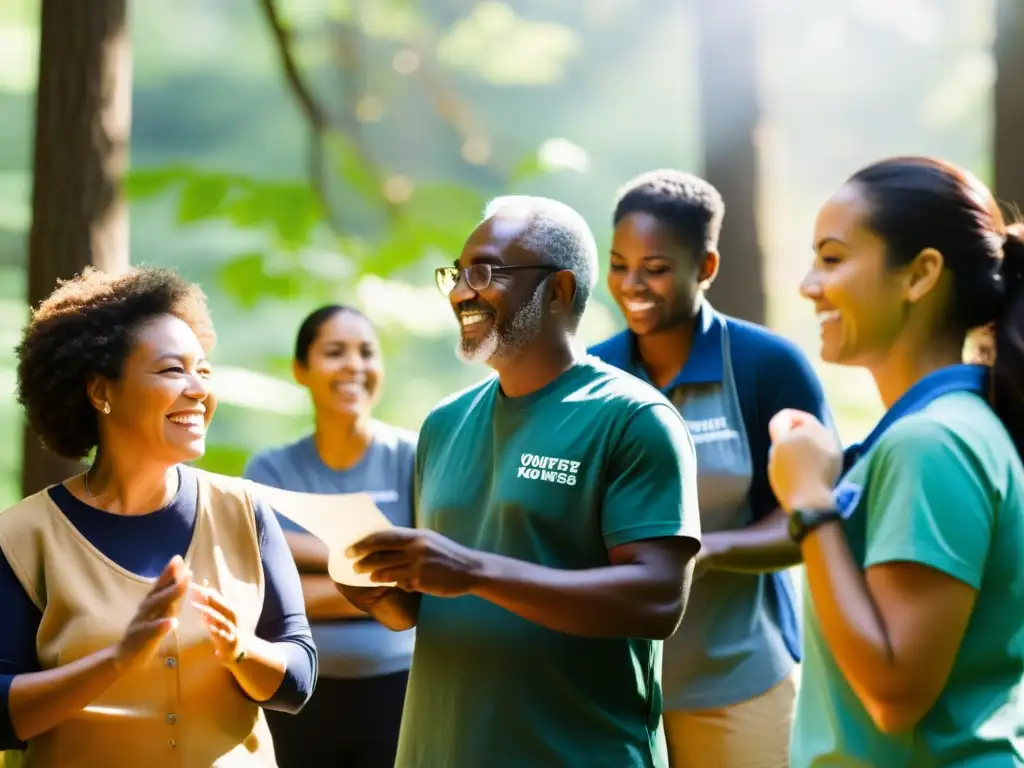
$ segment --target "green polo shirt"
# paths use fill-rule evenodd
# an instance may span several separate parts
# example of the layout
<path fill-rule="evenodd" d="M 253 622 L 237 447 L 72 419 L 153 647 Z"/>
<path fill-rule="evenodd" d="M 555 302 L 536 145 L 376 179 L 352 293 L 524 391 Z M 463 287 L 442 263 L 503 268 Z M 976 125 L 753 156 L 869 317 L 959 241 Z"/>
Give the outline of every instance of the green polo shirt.
<path fill-rule="evenodd" d="M 805 658 L 791 747 L 792 768 L 818 767 L 927 768 L 950 765 L 960 768 L 1006 768 L 1024 765 L 1024 712 L 1020 698 L 1024 664 L 1024 468 L 1002 423 L 977 393 L 953 390 L 930 401 L 923 408 L 895 422 L 848 472 L 836 493 L 848 514 L 844 527 L 853 556 L 865 568 L 889 562 L 916 562 L 947 574 L 978 590 L 976 605 L 947 683 L 932 709 L 912 731 L 892 736 L 879 732 L 841 673 L 823 637 L 809 592 L 805 600 Z M 956 367 L 941 373 L 959 375 Z"/>
<path fill-rule="evenodd" d="M 683 535 L 699 540 L 695 451 L 678 411 L 657 390 L 618 370 L 587 357 L 540 391 L 518 398 L 505 398 L 494 377 L 448 400 L 431 412 L 422 428 L 417 453 L 418 523 L 469 547 L 559 569 L 584 569 L 610 566 L 608 549 L 645 539 Z M 423 596 L 396 766 L 403 768 L 532 768 L 572 766 L 624 768 L 667 765 L 661 721 L 661 642 L 635 638 L 585 638 L 551 631 L 477 597 L 441 598 Z"/>

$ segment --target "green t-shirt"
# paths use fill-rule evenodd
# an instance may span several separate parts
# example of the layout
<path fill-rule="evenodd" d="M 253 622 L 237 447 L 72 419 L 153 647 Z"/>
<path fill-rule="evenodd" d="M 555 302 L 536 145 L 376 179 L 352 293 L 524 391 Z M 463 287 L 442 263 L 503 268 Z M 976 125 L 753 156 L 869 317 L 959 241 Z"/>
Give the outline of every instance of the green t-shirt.
<path fill-rule="evenodd" d="M 654 537 L 685 536 L 700 540 L 695 451 L 685 425 L 675 408 L 657 390 L 618 370 L 587 357 L 540 391 L 518 398 L 505 398 L 494 377 L 440 404 L 424 422 L 417 451 L 417 516 L 419 525 L 473 548 L 560 569 L 583 569 L 609 566 L 609 548 Z M 423 595 L 396 765 L 400 768 L 534 768 L 572 766 L 624 768 L 667 765 L 661 721 L 661 642 L 642 639 L 591 639 L 552 631 L 474 596 L 442 599 Z"/>
<path fill-rule="evenodd" d="M 853 512 L 843 524 L 854 558 L 865 567 L 899 560 L 920 563 L 950 575 L 979 590 L 976 605 L 949 678 L 935 705 L 912 732 L 892 736 L 880 733 L 839 670 L 822 634 L 809 593 L 805 591 L 805 656 L 791 747 L 791 766 L 882 768 L 1002 768 L 1024 765 L 1024 710 L 1020 696 L 1024 667 L 1024 469 L 1006 430 L 987 404 L 974 393 L 956 392 L 938 397 L 921 410 L 897 421 L 849 471 L 836 492 L 852 497 Z"/>

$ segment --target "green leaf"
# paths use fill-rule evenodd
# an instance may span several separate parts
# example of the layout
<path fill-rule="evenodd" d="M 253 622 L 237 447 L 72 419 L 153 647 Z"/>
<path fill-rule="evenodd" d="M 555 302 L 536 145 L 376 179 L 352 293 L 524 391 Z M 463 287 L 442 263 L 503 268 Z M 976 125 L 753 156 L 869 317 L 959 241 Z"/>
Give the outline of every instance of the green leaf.
<path fill-rule="evenodd" d="M 223 204 L 233 187 L 233 179 L 221 174 L 195 174 L 183 185 L 178 202 L 177 220 L 179 224 L 187 224 L 220 215 Z"/>
<path fill-rule="evenodd" d="M 267 196 L 262 190 L 261 186 L 248 179 L 240 188 L 235 196 L 223 206 L 223 213 L 230 222 L 243 229 L 256 228 L 264 225 L 273 219 L 273 212 L 272 207 L 268 205 Z"/>
<path fill-rule="evenodd" d="M 372 274 L 382 277 L 386 277 L 422 259 L 425 255 L 425 244 L 422 239 L 418 238 L 412 228 L 398 225 L 390 228 L 388 236 L 357 263 L 362 275 Z"/>
<path fill-rule="evenodd" d="M 485 198 L 472 188 L 451 184 L 440 183 L 418 187 L 408 202 L 401 209 L 401 226 L 406 229 L 406 236 L 415 243 L 416 258 L 421 258 L 434 250 L 450 258 L 456 257 L 461 250 L 469 233 L 479 224 L 486 202 Z M 405 264 L 415 260 L 411 253 Z"/>
<path fill-rule="evenodd" d="M 309 243 L 314 227 L 324 219 L 319 201 L 309 186 L 305 184 L 281 184 L 266 188 L 263 192 L 270 196 L 266 202 L 272 212 L 272 218 L 280 246 L 285 249 L 294 251 Z"/>
<path fill-rule="evenodd" d="M 367 254 L 358 259 L 360 273 L 387 277 L 428 257 L 442 263 L 448 263 L 459 254 L 468 235 L 480 221 L 486 198 L 472 188 L 450 183 L 437 183 L 416 187 L 410 199 L 401 205 L 397 219 L 389 223 L 386 236 Z"/>
<path fill-rule="evenodd" d="M 232 297 L 245 309 L 252 309 L 261 299 L 264 280 L 263 275 L 263 253 L 246 253 L 233 258 L 220 268 L 217 275 L 218 283 L 225 293 Z"/>
<path fill-rule="evenodd" d="M 247 179 L 222 207 L 222 212 L 232 223 L 241 228 L 271 228 L 276 236 L 278 246 L 285 250 L 294 251 L 309 243 L 315 226 L 323 220 L 322 210 L 318 200 L 308 184 L 296 182 L 259 182 Z"/>
<path fill-rule="evenodd" d="M 191 172 L 187 168 L 175 166 L 131 170 L 124 178 L 124 192 L 130 198 L 140 199 L 153 196 L 164 192 L 169 188 L 191 177 Z"/>
<path fill-rule="evenodd" d="M 222 290 L 237 301 L 243 309 L 252 309 L 265 299 L 294 299 L 311 288 L 305 284 L 306 276 L 298 269 L 290 268 L 273 271 L 267 269 L 267 260 L 264 254 L 256 252 L 247 252 L 231 259 L 218 270 L 217 279 Z"/>

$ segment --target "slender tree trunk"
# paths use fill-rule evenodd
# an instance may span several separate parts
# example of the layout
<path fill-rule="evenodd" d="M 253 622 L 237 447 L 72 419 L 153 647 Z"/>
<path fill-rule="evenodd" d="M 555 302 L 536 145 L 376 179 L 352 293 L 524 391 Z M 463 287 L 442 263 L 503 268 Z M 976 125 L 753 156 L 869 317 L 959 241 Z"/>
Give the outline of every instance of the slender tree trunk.
<path fill-rule="evenodd" d="M 1024 68 L 1024 11 L 1019 0 L 998 0 L 995 45 L 997 72 L 994 90 L 994 175 L 995 192 L 1000 201 L 1024 209 L 1024 84 L 1021 79 Z"/>
<path fill-rule="evenodd" d="M 758 323 L 766 321 L 763 257 L 759 241 L 758 208 L 759 173 L 756 133 L 760 119 L 756 48 L 757 0 L 697 0 L 695 4 L 698 58 L 701 133 L 704 152 L 704 175 L 721 193 L 725 202 L 726 212 L 720 244 L 722 260 L 719 274 L 708 297 L 721 311 Z"/>
<path fill-rule="evenodd" d="M 28 261 L 28 301 L 33 308 L 51 292 L 59 279 L 68 279 L 90 264 L 107 271 L 120 271 L 129 265 L 127 208 L 121 194 L 121 180 L 126 167 L 129 147 L 131 104 L 131 53 L 126 0 L 41 0 L 41 36 L 35 130 L 33 191 Z M 80 471 L 80 463 L 63 459 L 43 449 L 35 435 L 26 426 L 23 444 L 22 491 L 27 495 Z"/>

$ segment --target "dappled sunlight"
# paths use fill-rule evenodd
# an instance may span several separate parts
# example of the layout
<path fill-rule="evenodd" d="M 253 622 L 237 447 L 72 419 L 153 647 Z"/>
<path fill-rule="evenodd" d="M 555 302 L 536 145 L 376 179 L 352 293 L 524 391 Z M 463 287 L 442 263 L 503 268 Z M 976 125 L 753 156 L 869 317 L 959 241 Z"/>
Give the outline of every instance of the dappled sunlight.
<path fill-rule="evenodd" d="M 0 89 L 27 92 L 34 89 L 37 76 L 35 62 L 38 57 L 38 37 L 33 24 L 6 24 L 0 25 Z"/>
<path fill-rule="evenodd" d="M 302 414 L 310 411 L 307 391 L 292 383 L 256 371 L 230 366 L 217 366 L 214 379 L 214 387 L 219 401 L 225 403 L 244 408 L 286 415 Z"/>
<path fill-rule="evenodd" d="M 506 3 L 488 0 L 476 4 L 468 16 L 456 23 L 438 45 L 438 58 L 451 66 L 499 85 L 540 85 L 554 83 L 562 78 L 569 60 L 580 51 L 581 43 L 576 31 L 557 23 L 533 21 L 520 16 Z"/>
<path fill-rule="evenodd" d="M 437 336 L 454 335 L 457 325 L 447 298 L 441 296 L 432 282 L 428 285 L 416 285 L 396 280 L 385 279 L 370 275 L 359 281 L 356 291 L 360 305 L 377 324 L 407 331 L 419 336 Z"/>
<path fill-rule="evenodd" d="M 561 170 L 570 170 L 583 173 L 591 169 L 590 157 L 584 148 L 565 138 L 551 138 L 542 142 L 537 152 L 539 165 L 541 169 L 549 172 Z"/>

